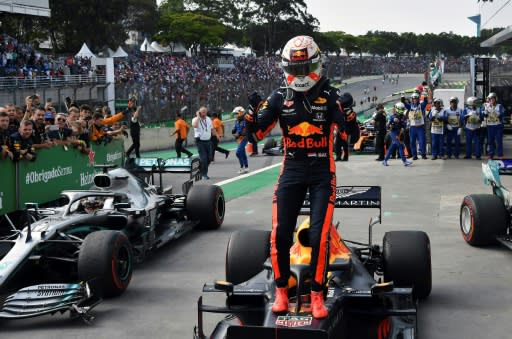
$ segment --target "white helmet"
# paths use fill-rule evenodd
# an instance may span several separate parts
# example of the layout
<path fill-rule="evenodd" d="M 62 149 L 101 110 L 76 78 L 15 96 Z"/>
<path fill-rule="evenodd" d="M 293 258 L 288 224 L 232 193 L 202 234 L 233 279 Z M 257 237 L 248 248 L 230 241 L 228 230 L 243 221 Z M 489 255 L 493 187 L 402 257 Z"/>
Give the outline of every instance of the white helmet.
<path fill-rule="evenodd" d="M 399 102 L 394 105 L 395 111 L 398 114 L 403 114 L 405 111 L 405 105 L 401 102 Z"/>
<path fill-rule="evenodd" d="M 477 103 L 478 100 L 479 99 L 473 96 L 467 98 L 466 103 L 469 107 L 475 107 Z"/>
<path fill-rule="evenodd" d="M 459 99 L 455 96 L 451 96 L 453 97 L 450 97 L 449 101 L 450 103 L 455 102 L 457 105 L 459 101 Z"/>
<path fill-rule="evenodd" d="M 413 93 L 411 96 L 411 100 L 414 99 L 420 99 L 420 97 L 419 93 Z"/>
<path fill-rule="evenodd" d="M 497 100 L 497 96 L 495 92 L 490 92 L 487 97 L 487 99 L 489 99 L 493 98 Z"/>
<path fill-rule="evenodd" d="M 320 50 L 318 46 L 312 38 L 308 36 L 296 36 L 288 41 L 284 47 L 281 55 L 282 59 L 281 63 L 284 73 L 287 86 L 296 91 L 302 92 L 307 91 L 313 87 L 321 78 L 322 66 L 322 58 Z"/>
<path fill-rule="evenodd" d="M 233 109 L 233 113 L 237 113 L 241 112 L 244 113 L 245 111 L 245 110 L 242 106 L 238 106 Z"/>

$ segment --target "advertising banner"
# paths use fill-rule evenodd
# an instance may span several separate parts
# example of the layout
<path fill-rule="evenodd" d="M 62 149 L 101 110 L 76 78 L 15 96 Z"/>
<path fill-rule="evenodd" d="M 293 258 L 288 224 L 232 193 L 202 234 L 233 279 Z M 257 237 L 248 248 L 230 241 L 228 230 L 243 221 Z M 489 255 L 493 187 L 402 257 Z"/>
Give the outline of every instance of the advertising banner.
<path fill-rule="evenodd" d="M 18 163 L 19 177 L 19 187 L 17 209 L 23 209 L 26 202 L 34 202 L 41 203 L 50 201 L 59 198 L 61 190 L 86 189 L 92 185 L 95 173 L 101 173 L 102 169 L 94 167 L 94 164 L 105 164 L 123 166 L 124 156 L 123 140 L 114 140 L 106 145 L 102 145 L 91 144 L 91 152 L 88 154 L 84 154 L 72 148 L 55 147 L 50 149 L 42 149 L 37 152 L 37 159 L 33 162 L 21 161 Z"/>
<path fill-rule="evenodd" d="M 16 187 L 15 164 L 11 160 L 7 158 L 8 159 L 0 160 L 0 215 L 2 215 L 16 210 Z"/>

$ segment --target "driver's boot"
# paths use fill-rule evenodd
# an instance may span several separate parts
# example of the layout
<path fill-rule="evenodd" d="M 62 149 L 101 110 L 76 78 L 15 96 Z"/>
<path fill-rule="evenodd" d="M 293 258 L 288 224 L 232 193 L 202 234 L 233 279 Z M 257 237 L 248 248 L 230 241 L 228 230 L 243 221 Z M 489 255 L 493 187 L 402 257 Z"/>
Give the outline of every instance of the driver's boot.
<path fill-rule="evenodd" d="M 324 304 L 323 293 L 322 291 L 317 292 L 315 291 L 311 291 L 311 304 L 312 314 L 314 318 L 324 318 L 328 316 L 328 312 Z"/>
<path fill-rule="evenodd" d="M 284 287 L 282 288 L 276 287 L 275 295 L 275 299 L 274 303 L 272 307 L 272 311 L 275 313 L 282 313 L 288 311 L 288 287 Z"/>

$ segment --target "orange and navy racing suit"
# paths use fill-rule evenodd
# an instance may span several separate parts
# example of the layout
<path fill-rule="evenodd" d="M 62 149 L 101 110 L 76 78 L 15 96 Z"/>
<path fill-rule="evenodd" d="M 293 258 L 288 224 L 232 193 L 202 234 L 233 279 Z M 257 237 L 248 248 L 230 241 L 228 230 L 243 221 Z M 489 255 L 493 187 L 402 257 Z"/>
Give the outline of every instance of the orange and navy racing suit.
<path fill-rule="evenodd" d="M 293 234 L 301 207 L 308 190 L 310 195 L 310 223 L 309 238 L 312 249 L 311 260 L 312 290 L 320 291 L 324 285 L 328 258 L 329 230 L 331 225 L 336 194 L 336 184 L 335 165 L 333 157 L 333 131 L 336 124 L 341 131 L 345 126 L 344 102 L 336 88 L 329 86 L 327 79 L 323 78 L 308 93 L 292 91 L 291 89 L 281 88 L 274 91 L 261 106 L 254 122 L 249 128 L 259 140 L 269 133 L 279 120 L 284 146 L 284 155 L 282 165 L 273 196 L 271 244 L 271 260 L 277 287 L 287 287 L 290 274 L 290 248 L 293 242 Z"/>

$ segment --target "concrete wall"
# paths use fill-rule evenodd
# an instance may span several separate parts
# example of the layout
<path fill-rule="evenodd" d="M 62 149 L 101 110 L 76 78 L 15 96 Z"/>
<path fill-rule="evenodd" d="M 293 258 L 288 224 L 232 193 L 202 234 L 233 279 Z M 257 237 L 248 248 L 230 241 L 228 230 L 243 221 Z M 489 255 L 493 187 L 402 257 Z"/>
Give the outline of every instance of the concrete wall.
<path fill-rule="evenodd" d="M 174 132 L 174 128 L 141 128 L 141 151 L 167 150 L 173 148 L 174 148 L 175 136 L 169 137 L 170 132 Z M 231 133 L 235 120 L 227 120 L 223 121 L 225 128 L 225 134 L 224 141 L 233 141 L 234 139 Z M 188 135 L 187 143 L 189 146 L 195 144 L 193 129 L 192 127 Z M 281 136 L 281 130 L 278 123 L 271 132 L 270 135 L 275 136 Z M 125 150 L 131 145 L 131 137 L 127 138 L 124 138 L 125 142 Z"/>

